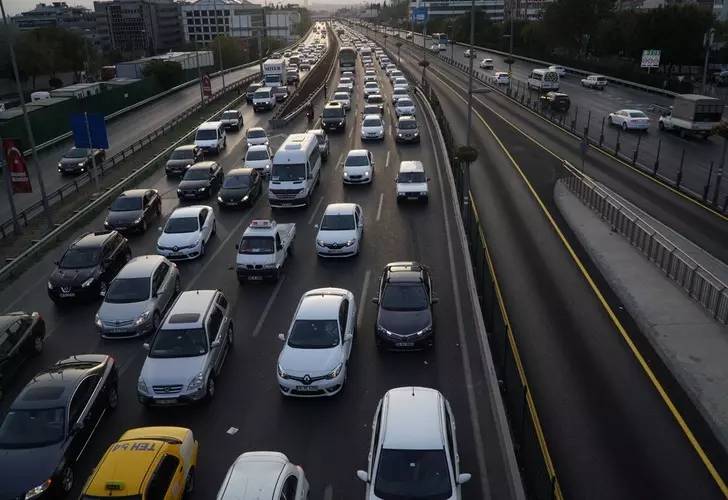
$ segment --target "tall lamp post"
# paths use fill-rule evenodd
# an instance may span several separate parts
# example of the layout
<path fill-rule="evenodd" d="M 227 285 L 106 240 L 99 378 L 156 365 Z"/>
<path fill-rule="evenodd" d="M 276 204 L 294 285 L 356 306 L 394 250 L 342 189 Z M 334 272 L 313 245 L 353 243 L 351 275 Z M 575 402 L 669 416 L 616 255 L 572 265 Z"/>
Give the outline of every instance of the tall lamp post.
<path fill-rule="evenodd" d="M 704 95 L 707 90 L 707 75 L 710 53 L 711 48 L 714 40 L 715 28 L 710 28 L 704 35 L 703 43 L 705 50 L 705 55 L 703 72 L 702 81 L 702 91 Z"/>
<path fill-rule="evenodd" d="M 469 61 L 468 84 L 468 90 L 466 138 L 466 148 L 472 150 L 471 141 L 472 115 L 473 87 L 473 73 L 474 51 L 475 8 L 475 0 L 471 0 L 470 19 Z M 469 203 L 470 173 L 469 173 L 471 161 L 465 161 L 465 165 L 463 173 L 463 212 L 467 218 L 469 212 Z"/>

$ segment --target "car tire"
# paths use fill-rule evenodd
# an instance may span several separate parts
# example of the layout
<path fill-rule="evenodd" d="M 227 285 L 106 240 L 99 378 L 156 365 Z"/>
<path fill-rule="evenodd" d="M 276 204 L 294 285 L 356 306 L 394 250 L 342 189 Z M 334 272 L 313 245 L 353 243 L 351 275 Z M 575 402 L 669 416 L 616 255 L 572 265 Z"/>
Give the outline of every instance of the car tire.
<path fill-rule="evenodd" d="M 208 402 L 213 400 L 215 396 L 216 389 L 215 376 L 211 373 L 207 380 L 205 398 Z"/>
<path fill-rule="evenodd" d="M 109 389 L 107 396 L 107 407 L 111 410 L 115 410 L 118 406 L 119 397 L 118 392 L 118 388 L 116 384 L 113 384 Z"/>
<path fill-rule="evenodd" d="M 61 471 L 59 484 L 62 491 L 64 495 L 68 495 L 71 491 L 73 487 L 74 481 L 74 473 L 72 465 L 68 464 Z"/>
<path fill-rule="evenodd" d="M 215 235 L 216 233 L 216 222 L 217 221 L 213 222 L 213 226 L 212 228 L 211 235 Z"/>
<path fill-rule="evenodd" d="M 658 121 L 658 127 L 660 131 L 661 129 L 661 131 L 665 130 L 665 128 L 664 123 L 660 121 L 659 123 Z"/>
<path fill-rule="evenodd" d="M 44 344 L 44 340 L 42 336 L 38 335 L 33 338 L 33 355 L 38 355 L 42 352 Z"/>

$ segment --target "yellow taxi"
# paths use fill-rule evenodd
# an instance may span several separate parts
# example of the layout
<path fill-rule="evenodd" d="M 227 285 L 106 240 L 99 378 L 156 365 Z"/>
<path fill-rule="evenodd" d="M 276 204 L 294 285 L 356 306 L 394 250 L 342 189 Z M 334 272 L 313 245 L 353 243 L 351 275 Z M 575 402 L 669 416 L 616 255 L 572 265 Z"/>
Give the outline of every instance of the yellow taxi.
<path fill-rule="evenodd" d="M 129 500 L 179 500 L 190 494 L 194 487 L 194 475 L 197 464 L 198 446 L 191 430 L 179 427 L 147 427 L 127 430 L 117 442 L 110 446 L 88 480 L 80 497 L 81 500 L 93 500 L 111 498 L 121 498 Z"/>

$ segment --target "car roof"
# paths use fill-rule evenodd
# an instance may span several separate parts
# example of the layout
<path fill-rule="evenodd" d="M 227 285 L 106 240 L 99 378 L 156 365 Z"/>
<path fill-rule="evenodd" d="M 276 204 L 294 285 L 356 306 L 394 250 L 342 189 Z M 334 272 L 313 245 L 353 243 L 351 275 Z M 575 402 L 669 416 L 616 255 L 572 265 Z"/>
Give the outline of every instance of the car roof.
<path fill-rule="evenodd" d="M 235 168 L 231 170 L 226 173 L 226 177 L 239 176 L 248 176 L 252 173 L 254 169 L 250 168 L 242 167 L 238 167 L 240 168 Z"/>
<path fill-rule="evenodd" d="M 645 113 L 641 110 L 637 109 L 621 109 L 617 111 L 627 112 L 629 113 L 636 112 L 644 114 Z"/>
<path fill-rule="evenodd" d="M 255 131 L 261 131 L 267 134 L 264 128 L 262 127 L 251 127 L 246 131 L 246 135 L 248 132 Z"/>
<path fill-rule="evenodd" d="M 348 152 L 347 157 L 363 156 L 367 156 L 368 154 L 368 150 L 366 149 L 353 149 Z"/>
<path fill-rule="evenodd" d="M 375 119 L 380 121 L 382 120 L 381 115 L 377 114 L 366 114 L 365 116 L 364 114 L 363 120 L 371 119 Z"/>
<path fill-rule="evenodd" d="M 332 108 L 339 108 L 342 106 L 341 103 L 340 103 L 336 101 L 329 101 L 325 106 L 325 107 Z"/>
<path fill-rule="evenodd" d="M 410 102 L 414 105 L 414 101 L 413 100 L 409 95 L 406 95 L 404 96 L 398 100 L 396 106 L 399 106 L 400 104 L 404 104 L 409 101 Z"/>
<path fill-rule="evenodd" d="M 422 271 L 423 273 L 423 266 L 415 262 L 396 262 L 388 263 L 385 267 L 385 278 L 387 282 L 398 283 L 421 283 L 423 280 Z"/>
<path fill-rule="evenodd" d="M 401 122 L 409 122 L 409 121 L 417 123 L 415 122 L 417 121 L 415 117 L 410 115 L 405 115 L 398 118 L 398 123 Z"/>
<path fill-rule="evenodd" d="M 247 152 L 254 151 L 268 151 L 268 146 L 267 146 L 263 144 L 259 144 L 257 145 L 252 145 L 248 147 Z"/>
<path fill-rule="evenodd" d="M 414 450 L 432 450 L 444 448 L 443 425 L 442 421 L 443 397 L 437 390 L 423 387 L 400 387 L 389 390 L 384 396 L 382 410 L 384 419 L 382 427 L 382 447 L 389 449 Z"/>
<path fill-rule="evenodd" d="M 194 205 L 181 207 L 176 208 L 172 213 L 169 218 L 186 217 L 197 217 L 203 209 L 207 209 L 212 210 L 212 208 L 208 206 L 202 205 Z"/>
<path fill-rule="evenodd" d="M 119 198 L 123 197 L 132 198 L 138 198 L 142 197 L 147 193 L 148 189 L 131 189 L 133 190 L 128 190 L 121 193 L 118 197 Z"/>
<path fill-rule="evenodd" d="M 193 150 L 197 148 L 197 146 L 193 144 L 188 144 L 190 145 L 185 145 L 175 148 L 175 151 L 182 151 L 189 150 Z"/>
<path fill-rule="evenodd" d="M 424 167 L 422 161 L 412 160 L 400 161 L 399 172 L 424 172 Z M 392 263 L 387 265 L 389 266 L 395 263 Z"/>
<path fill-rule="evenodd" d="M 213 161 L 203 161 L 194 164 L 189 167 L 188 170 L 206 170 L 212 167 L 217 163 Z"/>
<path fill-rule="evenodd" d="M 311 290 L 305 293 L 302 297 L 296 315 L 296 319 L 333 319 L 338 318 L 339 310 L 342 301 L 348 294 L 346 290 L 335 288 L 323 288 Z"/>
<path fill-rule="evenodd" d="M 210 122 L 205 122 L 201 124 L 198 128 L 198 130 L 200 129 L 204 130 L 209 129 L 215 129 L 219 127 L 220 127 L 222 122 L 218 121 L 208 121 Z"/>
<path fill-rule="evenodd" d="M 115 279 L 124 278 L 149 278 L 154 271 L 165 259 L 165 258 L 159 255 L 143 255 L 131 259 L 121 270 L 117 275 Z"/>
<path fill-rule="evenodd" d="M 276 452 L 248 452 L 239 456 L 230 468 L 229 474 L 226 478 L 225 483 L 221 489 L 225 491 L 225 498 L 234 498 L 242 500 L 247 499 L 272 499 L 280 477 L 288 462 L 288 458 L 284 454 Z"/>
<path fill-rule="evenodd" d="M 204 315 L 208 309 L 217 292 L 216 290 L 189 290 L 181 293 L 168 313 L 164 321 L 164 329 L 178 329 L 199 328 L 204 320 Z"/>
<path fill-rule="evenodd" d="M 103 246 L 105 243 L 116 231 L 98 231 L 85 234 L 77 240 L 71 245 L 74 247 L 78 247 L 95 248 Z"/>
<path fill-rule="evenodd" d="M 334 203 L 327 205 L 323 215 L 340 215 L 353 214 L 355 209 L 357 205 L 353 203 Z"/>

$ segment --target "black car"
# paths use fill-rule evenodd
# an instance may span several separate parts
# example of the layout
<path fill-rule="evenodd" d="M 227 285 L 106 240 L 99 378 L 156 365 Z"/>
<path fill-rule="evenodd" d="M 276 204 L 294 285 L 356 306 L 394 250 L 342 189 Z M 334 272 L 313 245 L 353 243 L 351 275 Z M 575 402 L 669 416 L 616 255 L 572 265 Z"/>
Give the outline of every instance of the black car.
<path fill-rule="evenodd" d="M 223 112 L 220 119 L 225 129 L 233 129 L 239 131 L 243 124 L 243 115 L 239 110 L 235 109 L 231 109 Z"/>
<path fill-rule="evenodd" d="M 46 333 L 45 322 L 39 313 L 13 312 L 0 316 L 0 399 L 2 399 L 5 391 L 12 382 L 14 376 L 28 359 L 42 351 Z"/>
<path fill-rule="evenodd" d="M 165 171 L 167 176 L 178 175 L 183 175 L 190 166 L 202 160 L 203 154 L 200 148 L 194 145 L 185 145 L 177 148 L 173 151 L 165 165 Z"/>
<path fill-rule="evenodd" d="M 253 83 L 248 86 L 245 92 L 246 94 L 246 100 L 248 104 L 252 103 L 254 93 L 265 85 L 259 82 L 256 83 Z"/>
<path fill-rule="evenodd" d="M 204 161 L 191 166 L 187 171 L 178 186 L 177 195 L 180 200 L 193 199 L 208 199 L 211 195 L 222 183 L 224 173 L 222 167 L 217 163 L 213 161 Z"/>
<path fill-rule="evenodd" d="M 105 158 L 105 151 L 100 149 L 79 148 L 73 147 L 65 153 L 58 163 L 58 171 L 63 175 L 67 174 L 82 173 L 92 168 L 94 159 L 97 166 L 101 165 Z"/>
<path fill-rule="evenodd" d="M 118 401 L 118 377 L 114 359 L 104 354 L 83 354 L 64 359 L 37 374 L 25 387 L 11 405 L 0 427 L 0 469 L 2 473 L 0 484 L 0 499 L 48 498 L 68 495 L 75 481 L 74 467 L 106 411 L 116 408 Z"/>
<path fill-rule="evenodd" d="M 119 271 L 131 259 L 131 250 L 127 240 L 118 231 L 101 231 L 83 235 L 72 244 L 65 252 L 60 260 L 56 262 L 57 267 L 50 276 L 47 287 L 50 298 L 57 303 L 71 299 L 93 299 L 105 294 L 109 284 Z"/>
<path fill-rule="evenodd" d="M 217 201 L 220 207 L 236 207 L 246 205 L 250 206 L 258 199 L 262 191 L 263 182 L 261 176 L 255 169 L 249 168 L 238 168 L 230 171 L 226 174 L 221 188 L 218 194 Z"/>
<path fill-rule="evenodd" d="M 339 102 L 328 102 L 324 108 L 321 117 L 321 125 L 323 129 L 327 131 L 345 129 L 346 125 L 346 113 L 344 108 Z"/>
<path fill-rule="evenodd" d="M 278 102 L 282 102 L 286 100 L 289 96 L 288 90 L 287 86 L 278 86 L 273 88 L 273 94 L 275 95 L 277 103 Z"/>
<path fill-rule="evenodd" d="M 542 109 L 557 112 L 567 112 L 570 106 L 570 99 L 567 94 L 558 92 L 550 91 L 540 97 Z"/>
<path fill-rule="evenodd" d="M 375 328 L 375 341 L 378 348 L 383 349 L 406 350 L 420 349 L 433 346 L 434 340 L 434 325 L 432 307 L 439 299 L 433 297 L 430 273 L 427 267 L 415 262 L 394 262 L 386 265 L 380 280 L 379 296 L 371 300 L 379 306 Z"/>
<path fill-rule="evenodd" d="M 161 197 L 156 189 L 135 189 L 122 192 L 112 204 L 104 223 L 105 228 L 120 231 L 137 231 L 146 232 L 149 223 L 152 219 L 161 215 Z"/>

